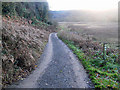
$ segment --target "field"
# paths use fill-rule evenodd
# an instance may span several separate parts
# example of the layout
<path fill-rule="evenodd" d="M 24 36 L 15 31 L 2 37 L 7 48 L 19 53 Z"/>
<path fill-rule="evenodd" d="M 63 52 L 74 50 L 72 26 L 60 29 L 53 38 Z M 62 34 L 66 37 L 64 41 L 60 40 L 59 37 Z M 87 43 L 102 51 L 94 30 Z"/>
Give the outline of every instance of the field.
<path fill-rule="evenodd" d="M 118 26 L 117 22 L 111 22 L 113 23 L 107 22 L 102 23 L 104 22 L 86 22 L 88 23 L 84 22 L 59 22 L 59 25 L 64 28 L 69 28 L 65 30 L 69 30 L 74 33 L 84 36 L 88 36 L 92 38 L 94 40 L 96 40 L 100 42 L 113 43 L 118 43 Z"/>
<path fill-rule="evenodd" d="M 119 57 L 118 48 L 118 34 L 117 23 L 108 23 L 88 22 L 89 23 L 83 22 L 63 22 L 59 22 L 59 24 L 61 29 L 62 30 L 58 32 L 58 35 L 61 40 L 68 45 L 68 46 L 79 59 L 88 73 L 90 78 L 94 84 L 96 88 L 119 88 L 120 74 L 119 75 L 120 69 L 119 60 L 118 55 Z"/>

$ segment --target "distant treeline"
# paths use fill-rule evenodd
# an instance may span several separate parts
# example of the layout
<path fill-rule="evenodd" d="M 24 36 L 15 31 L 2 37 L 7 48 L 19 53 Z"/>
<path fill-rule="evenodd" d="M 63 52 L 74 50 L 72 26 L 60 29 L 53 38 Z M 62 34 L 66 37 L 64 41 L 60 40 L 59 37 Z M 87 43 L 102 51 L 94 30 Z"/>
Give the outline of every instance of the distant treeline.
<path fill-rule="evenodd" d="M 46 2 L 3 2 L 2 5 L 2 15 L 15 16 L 24 17 L 24 18 L 32 20 L 37 19 L 37 20 L 45 22 L 45 23 L 48 22 L 49 12 L 48 14 L 49 10 L 48 3 Z"/>
<path fill-rule="evenodd" d="M 69 10 L 65 11 L 52 11 L 50 12 L 52 17 L 52 20 L 54 20 L 58 22 L 75 22 L 88 21 L 86 22 L 90 21 L 88 22 L 99 21 L 104 21 L 113 22 L 117 22 L 118 18 L 117 10 L 110 10 L 106 11 L 108 10 L 104 11 L 91 11 L 77 10 Z"/>

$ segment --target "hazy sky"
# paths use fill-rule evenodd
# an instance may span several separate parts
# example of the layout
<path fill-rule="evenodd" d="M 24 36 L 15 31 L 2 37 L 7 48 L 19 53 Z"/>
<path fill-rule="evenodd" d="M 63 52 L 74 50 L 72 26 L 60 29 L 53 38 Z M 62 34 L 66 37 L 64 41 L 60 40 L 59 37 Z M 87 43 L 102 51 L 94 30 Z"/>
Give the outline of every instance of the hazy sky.
<path fill-rule="evenodd" d="M 94 10 L 98 11 L 102 10 L 117 9 L 118 7 L 118 3 L 120 0 L 47 0 L 49 4 L 50 10 Z"/>

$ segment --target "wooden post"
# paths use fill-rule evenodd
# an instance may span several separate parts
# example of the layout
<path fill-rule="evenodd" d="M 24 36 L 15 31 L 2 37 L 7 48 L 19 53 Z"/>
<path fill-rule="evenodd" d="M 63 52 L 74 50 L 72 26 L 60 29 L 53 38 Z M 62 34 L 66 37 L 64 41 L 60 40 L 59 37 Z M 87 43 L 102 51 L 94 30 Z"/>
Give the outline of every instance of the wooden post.
<path fill-rule="evenodd" d="M 107 59 L 106 58 L 106 43 L 103 43 L 103 60 Z"/>

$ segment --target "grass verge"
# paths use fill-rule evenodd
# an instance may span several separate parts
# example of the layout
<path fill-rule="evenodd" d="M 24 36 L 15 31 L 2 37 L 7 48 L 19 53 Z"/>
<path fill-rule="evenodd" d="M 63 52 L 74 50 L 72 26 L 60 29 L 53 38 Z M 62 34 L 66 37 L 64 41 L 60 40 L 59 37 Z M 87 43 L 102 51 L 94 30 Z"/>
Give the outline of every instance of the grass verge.
<path fill-rule="evenodd" d="M 91 79 L 95 86 L 95 88 L 120 88 L 119 84 L 120 78 L 120 74 L 118 72 L 119 66 L 118 64 L 114 64 L 108 61 L 109 62 L 104 63 L 104 59 L 103 61 L 102 58 L 98 57 L 99 58 L 93 58 L 88 56 L 84 54 L 82 50 L 78 49 L 80 48 L 76 46 L 73 41 L 66 40 L 60 37 L 59 38 L 66 44 L 67 44 L 68 47 L 72 50 L 74 54 L 76 54 L 79 59 L 82 63 L 84 67 L 87 71 L 89 75 L 90 79 Z"/>

